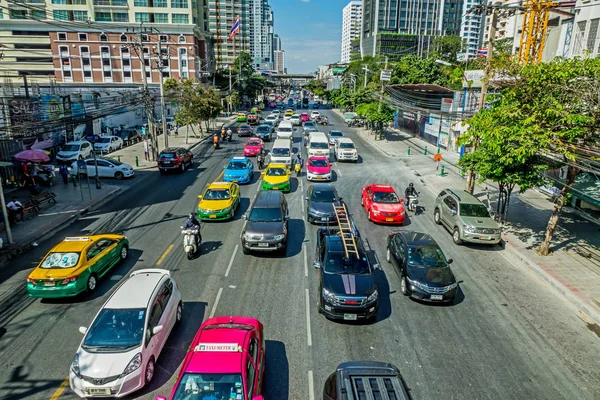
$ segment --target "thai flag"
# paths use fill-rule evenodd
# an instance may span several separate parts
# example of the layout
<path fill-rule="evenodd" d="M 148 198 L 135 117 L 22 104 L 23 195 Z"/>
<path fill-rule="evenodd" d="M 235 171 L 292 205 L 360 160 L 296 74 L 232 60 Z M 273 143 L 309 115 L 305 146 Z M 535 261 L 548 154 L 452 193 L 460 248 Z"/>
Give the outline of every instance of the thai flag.
<path fill-rule="evenodd" d="M 228 38 L 228 40 L 232 40 L 237 33 L 239 33 L 240 26 L 239 21 L 239 16 L 236 16 L 235 20 L 230 31 Z"/>
<path fill-rule="evenodd" d="M 488 52 L 488 48 L 479 48 L 477 51 L 477 56 L 481 56 L 483 57 L 487 56 Z"/>

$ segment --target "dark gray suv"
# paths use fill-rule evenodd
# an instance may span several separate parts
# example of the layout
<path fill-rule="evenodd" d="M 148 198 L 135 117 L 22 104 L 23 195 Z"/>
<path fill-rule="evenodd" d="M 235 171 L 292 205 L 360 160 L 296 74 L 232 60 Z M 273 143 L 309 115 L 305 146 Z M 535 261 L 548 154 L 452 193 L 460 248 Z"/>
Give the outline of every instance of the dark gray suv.
<path fill-rule="evenodd" d="M 287 245 L 287 239 L 289 212 L 287 202 L 283 194 L 278 191 L 259 191 L 248 213 L 244 214 L 243 218 L 247 221 L 242 231 L 241 240 L 244 254 L 249 254 L 254 251 L 261 252 L 271 252 L 275 251 L 285 254 Z"/>

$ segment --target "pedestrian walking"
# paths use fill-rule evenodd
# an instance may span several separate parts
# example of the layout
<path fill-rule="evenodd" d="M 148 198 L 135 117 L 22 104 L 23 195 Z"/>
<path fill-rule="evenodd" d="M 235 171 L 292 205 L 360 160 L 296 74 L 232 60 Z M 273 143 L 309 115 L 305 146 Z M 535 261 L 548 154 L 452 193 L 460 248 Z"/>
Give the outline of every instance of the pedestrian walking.
<path fill-rule="evenodd" d="M 148 140 L 146 139 L 144 139 L 144 146 L 145 160 L 148 161 L 149 159 L 149 155 Z"/>
<path fill-rule="evenodd" d="M 174 129 L 174 136 L 177 137 L 178 137 L 178 127 L 179 126 L 175 125 L 173 131 Z"/>
<path fill-rule="evenodd" d="M 68 168 L 66 164 L 61 164 L 59 167 L 59 173 L 61 176 L 65 185 L 68 185 L 68 181 L 69 173 Z"/>

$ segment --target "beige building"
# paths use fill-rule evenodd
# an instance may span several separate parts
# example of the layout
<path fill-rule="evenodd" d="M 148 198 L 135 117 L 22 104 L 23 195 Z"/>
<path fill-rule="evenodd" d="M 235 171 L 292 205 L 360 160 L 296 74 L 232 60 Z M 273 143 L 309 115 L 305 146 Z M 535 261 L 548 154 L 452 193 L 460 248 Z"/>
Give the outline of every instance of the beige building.
<path fill-rule="evenodd" d="M 279 51 L 274 51 L 274 70 L 279 74 L 283 74 L 286 68 L 285 67 L 285 51 L 281 50 Z"/>
<path fill-rule="evenodd" d="M 223 69 L 232 64 L 235 58 L 243 51 L 250 52 L 250 7 L 249 0 L 205 0 L 208 6 L 208 29 L 212 35 L 213 45 L 217 67 L 219 69 Z M 240 19 L 240 32 L 235 36 L 235 40 L 228 40 L 229 33 L 237 15 Z"/>

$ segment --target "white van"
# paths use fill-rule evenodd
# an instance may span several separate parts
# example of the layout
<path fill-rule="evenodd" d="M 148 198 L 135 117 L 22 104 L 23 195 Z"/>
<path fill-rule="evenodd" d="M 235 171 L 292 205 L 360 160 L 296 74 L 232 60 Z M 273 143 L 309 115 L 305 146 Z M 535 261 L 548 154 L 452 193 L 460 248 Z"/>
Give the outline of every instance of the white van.
<path fill-rule="evenodd" d="M 341 161 L 351 161 L 358 162 L 358 153 L 357 149 L 355 145 L 351 139 L 346 137 L 342 137 L 336 141 L 334 147 L 334 156 L 336 160 Z"/>
<path fill-rule="evenodd" d="M 284 163 L 291 168 L 292 158 L 292 143 L 289 139 L 285 138 L 277 138 L 274 142 L 271 150 L 269 163 Z"/>
<path fill-rule="evenodd" d="M 291 139 L 293 136 L 294 129 L 291 121 L 283 120 L 279 125 L 276 132 L 277 138 L 282 138 Z"/>
<path fill-rule="evenodd" d="M 322 132 L 314 132 L 309 135 L 307 146 L 307 152 L 308 156 L 329 156 L 329 142 L 327 136 Z"/>

